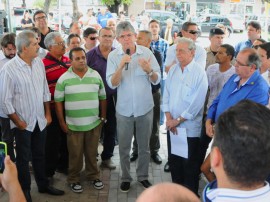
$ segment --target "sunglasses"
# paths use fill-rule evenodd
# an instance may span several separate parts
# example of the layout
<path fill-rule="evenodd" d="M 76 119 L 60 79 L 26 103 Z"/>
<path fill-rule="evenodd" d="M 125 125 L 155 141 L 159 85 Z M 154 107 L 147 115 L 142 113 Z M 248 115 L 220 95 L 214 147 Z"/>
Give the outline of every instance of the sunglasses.
<path fill-rule="evenodd" d="M 186 31 L 189 33 L 195 35 L 195 34 L 199 34 L 199 31 L 191 30 L 190 31 Z"/>
<path fill-rule="evenodd" d="M 89 37 L 90 40 L 96 40 L 98 38 L 96 37 Z"/>

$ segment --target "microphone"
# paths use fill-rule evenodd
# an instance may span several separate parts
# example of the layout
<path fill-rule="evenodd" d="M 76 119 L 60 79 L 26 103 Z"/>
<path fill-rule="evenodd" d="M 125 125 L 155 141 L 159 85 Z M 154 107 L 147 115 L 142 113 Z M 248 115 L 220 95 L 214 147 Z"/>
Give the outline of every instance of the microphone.
<path fill-rule="evenodd" d="M 130 55 L 130 49 L 126 49 L 126 54 L 129 55 Z M 128 70 L 128 67 L 129 63 L 126 63 L 125 70 Z"/>

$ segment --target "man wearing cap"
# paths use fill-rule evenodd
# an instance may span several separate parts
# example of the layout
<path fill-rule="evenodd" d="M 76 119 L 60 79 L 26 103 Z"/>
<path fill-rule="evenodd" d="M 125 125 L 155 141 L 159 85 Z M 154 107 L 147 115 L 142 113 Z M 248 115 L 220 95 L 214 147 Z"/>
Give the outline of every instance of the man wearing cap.
<path fill-rule="evenodd" d="M 215 55 L 216 55 L 220 46 L 221 45 L 223 44 L 224 34 L 223 30 L 222 30 L 219 28 L 212 28 L 211 30 L 210 28 L 209 38 L 210 42 L 210 46 L 205 48 L 206 52 L 206 64 L 205 69 L 209 68 L 207 67 L 209 66 L 215 63 L 216 63 L 216 59 Z"/>

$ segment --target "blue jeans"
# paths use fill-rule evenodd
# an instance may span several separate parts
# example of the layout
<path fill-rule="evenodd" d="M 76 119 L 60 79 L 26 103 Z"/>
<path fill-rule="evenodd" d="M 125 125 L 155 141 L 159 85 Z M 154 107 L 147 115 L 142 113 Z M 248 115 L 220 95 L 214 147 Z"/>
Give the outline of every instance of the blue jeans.
<path fill-rule="evenodd" d="M 39 190 L 44 190 L 48 185 L 48 181 L 45 175 L 45 149 L 46 133 L 46 129 L 40 131 L 37 123 L 33 132 L 25 130 L 20 130 L 17 128 L 14 129 L 15 138 L 16 142 L 16 164 L 18 172 L 18 176 L 20 184 L 23 190 L 30 190 L 31 186 L 31 179 L 29 169 L 29 161 L 32 154 L 32 162 L 35 179 Z"/>

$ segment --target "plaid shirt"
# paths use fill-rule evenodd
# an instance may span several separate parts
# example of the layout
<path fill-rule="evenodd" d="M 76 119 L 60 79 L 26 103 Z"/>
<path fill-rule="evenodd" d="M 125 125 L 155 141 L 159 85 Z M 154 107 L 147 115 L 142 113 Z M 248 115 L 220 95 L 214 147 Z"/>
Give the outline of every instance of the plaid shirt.
<path fill-rule="evenodd" d="M 151 47 L 155 50 L 159 51 L 161 54 L 163 63 L 164 65 L 166 57 L 167 49 L 169 48 L 169 44 L 166 40 L 162 39 L 159 35 L 159 39 L 156 41 L 152 41 L 151 43 Z"/>

